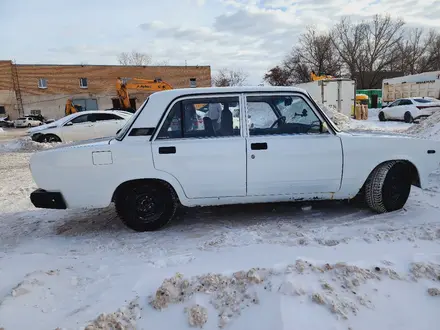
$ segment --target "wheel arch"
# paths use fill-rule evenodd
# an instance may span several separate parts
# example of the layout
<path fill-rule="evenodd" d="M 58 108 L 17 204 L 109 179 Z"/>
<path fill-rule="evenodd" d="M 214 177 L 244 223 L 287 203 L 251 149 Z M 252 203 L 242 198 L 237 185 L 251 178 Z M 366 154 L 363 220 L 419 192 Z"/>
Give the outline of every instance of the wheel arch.
<path fill-rule="evenodd" d="M 163 179 L 151 178 L 141 178 L 139 179 L 134 179 L 123 182 L 115 189 L 112 195 L 111 202 L 115 202 L 119 194 L 123 192 L 123 191 L 131 186 L 141 184 L 146 184 L 150 183 L 161 184 L 167 187 L 170 191 L 173 196 L 180 205 L 180 200 L 179 195 L 173 185 L 167 181 Z"/>
<path fill-rule="evenodd" d="M 410 161 L 406 159 L 388 159 L 390 160 L 383 161 L 375 166 L 368 174 L 364 181 L 359 193 L 363 192 L 365 188 L 365 185 L 372 174 L 377 168 L 386 164 L 390 162 L 402 162 L 408 165 L 410 170 L 411 176 L 411 185 L 421 188 L 421 184 L 419 171 L 417 167 Z"/>

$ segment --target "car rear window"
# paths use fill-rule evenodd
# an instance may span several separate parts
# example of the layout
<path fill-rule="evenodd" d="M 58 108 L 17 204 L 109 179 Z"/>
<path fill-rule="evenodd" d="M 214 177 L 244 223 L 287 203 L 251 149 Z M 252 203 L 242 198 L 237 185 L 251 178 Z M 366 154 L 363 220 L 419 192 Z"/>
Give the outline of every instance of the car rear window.
<path fill-rule="evenodd" d="M 419 99 L 414 99 L 416 102 L 421 103 L 431 103 L 432 101 L 433 100 L 425 99 L 417 98 Z"/>

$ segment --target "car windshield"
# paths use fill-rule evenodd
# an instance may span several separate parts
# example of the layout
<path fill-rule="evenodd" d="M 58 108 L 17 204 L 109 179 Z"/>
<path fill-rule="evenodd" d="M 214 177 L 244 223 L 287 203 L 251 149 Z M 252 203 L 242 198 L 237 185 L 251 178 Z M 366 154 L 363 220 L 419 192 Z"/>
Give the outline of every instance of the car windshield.
<path fill-rule="evenodd" d="M 121 141 L 129 130 L 136 119 L 142 111 L 146 105 L 149 99 L 148 97 L 143 104 L 139 108 L 135 113 L 135 114 L 131 116 L 131 117 L 125 124 L 119 132 L 117 133 L 115 138 L 119 141 Z"/>

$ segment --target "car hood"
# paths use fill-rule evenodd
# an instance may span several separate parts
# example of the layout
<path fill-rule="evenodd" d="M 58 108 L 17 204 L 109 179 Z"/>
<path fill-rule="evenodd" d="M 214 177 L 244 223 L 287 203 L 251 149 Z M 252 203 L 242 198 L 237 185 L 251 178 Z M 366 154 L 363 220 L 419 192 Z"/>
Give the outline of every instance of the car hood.
<path fill-rule="evenodd" d="M 59 126 L 58 124 L 52 123 L 48 123 L 50 124 L 45 124 L 31 128 L 28 130 L 26 131 L 30 134 L 36 133 L 42 131 L 46 129 L 53 128 L 55 128 Z"/>
<path fill-rule="evenodd" d="M 104 137 L 100 138 L 85 140 L 67 143 L 64 143 L 56 146 L 50 149 L 65 149 L 74 148 L 89 147 L 93 147 L 101 145 L 108 145 L 113 138 L 114 140 L 114 137 Z"/>
<path fill-rule="evenodd" d="M 403 138 L 407 138 L 420 139 L 421 137 L 414 135 L 396 132 L 391 132 L 375 131 L 351 130 L 348 132 L 343 132 L 343 134 L 346 134 L 354 136 L 376 137 L 386 137 Z"/>

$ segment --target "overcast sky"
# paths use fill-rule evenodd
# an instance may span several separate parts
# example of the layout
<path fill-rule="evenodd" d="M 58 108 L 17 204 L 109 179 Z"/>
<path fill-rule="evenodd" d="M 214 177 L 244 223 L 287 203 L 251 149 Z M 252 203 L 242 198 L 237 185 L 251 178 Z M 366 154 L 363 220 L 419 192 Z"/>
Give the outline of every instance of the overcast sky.
<path fill-rule="evenodd" d="M 415 1 L 411 0 L 364 0 L 360 1 L 332 0 L 129 0 L 0 0 L 0 59 L 15 59 L 18 63 L 103 64 L 117 64 L 117 53 L 134 50 L 149 53 L 155 61 L 166 61 L 171 65 L 206 65 L 211 65 L 212 71 L 222 67 L 241 69 L 249 73 L 248 84 L 259 84 L 267 69 L 277 64 L 297 41 L 297 36 L 307 25 L 314 24 L 324 31 L 345 15 L 351 15 L 356 19 L 386 12 L 402 17 L 408 24 L 440 29 L 440 0 Z"/>

